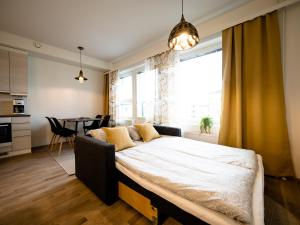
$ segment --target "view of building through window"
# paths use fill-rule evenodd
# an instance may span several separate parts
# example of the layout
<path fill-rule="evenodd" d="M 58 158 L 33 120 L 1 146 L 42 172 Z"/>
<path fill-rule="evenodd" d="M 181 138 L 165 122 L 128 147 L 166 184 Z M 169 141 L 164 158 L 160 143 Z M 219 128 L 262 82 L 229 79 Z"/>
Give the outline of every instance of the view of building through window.
<path fill-rule="evenodd" d="M 119 121 L 124 120 L 128 120 L 132 119 L 133 115 L 133 105 L 132 103 L 133 99 L 133 95 L 132 76 L 128 76 L 121 78 L 118 83 L 116 96 L 117 106 L 116 110 L 117 112 L 117 120 Z"/>
<path fill-rule="evenodd" d="M 146 121 L 150 121 L 153 120 L 154 112 L 155 93 L 156 87 L 156 79 L 155 70 L 147 72 L 141 73 L 137 75 L 137 116 L 140 117 L 144 117 Z"/>
<path fill-rule="evenodd" d="M 174 99 L 171 113 L 171 123 L 181 126 L 196 126 L 198 129 L 201 118 L 208 116 L 212 118 L 215 127 L 219 127 L 220 120 L 221 100 L 222 78 L 222 51 L 218 51 L 181 62 L 178 66 L 174 81 L 174 91 L 172 99 Z"/>

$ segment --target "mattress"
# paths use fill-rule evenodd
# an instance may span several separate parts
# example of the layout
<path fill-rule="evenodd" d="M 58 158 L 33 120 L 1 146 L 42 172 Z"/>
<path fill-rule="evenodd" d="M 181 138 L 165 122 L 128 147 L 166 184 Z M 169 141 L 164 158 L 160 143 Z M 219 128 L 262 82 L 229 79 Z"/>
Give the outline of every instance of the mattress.
<path fill-rule="evenodd" d="M 132 169 L 123 165 L 117 160 L 116 166 L 120 172 L 121 172 L 146 189 L 162 197 L 185 211 L 206 222 L 212 224 L 239 224 L 238 222 L 223 214 L 208 208 L 195 203 L 165 188 L 150 181 L 137 173 Z M 264 219 L 263 194 L 264 182 L 262 159 L 258 154 L 257 157 L 257 168 L 253 188 L 252 192 L 253 194 L 251 203 L 252 205 L 253 213 L 252 224 L 259 225 L 264 224 Z M 229 157 L 222 157 L 221 161 L 222 160 L 229 160 Z M 208 154 L 207 158 L 213 157 Z M 118 160 L 118 154 L 116 154 L 117 158 Z M 162 140 L 165 141 L 166 139 Z"/>

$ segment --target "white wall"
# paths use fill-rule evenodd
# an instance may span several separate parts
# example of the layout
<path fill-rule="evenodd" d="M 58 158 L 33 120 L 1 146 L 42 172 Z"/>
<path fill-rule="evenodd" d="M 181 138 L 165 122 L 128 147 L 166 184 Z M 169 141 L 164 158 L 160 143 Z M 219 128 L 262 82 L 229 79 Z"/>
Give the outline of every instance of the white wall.
<path fill-rule="evenodd" d="M 300 178 L 300 3 L 295 4 L 287 8 L 285 12 L 284 52 L 285 88 L 285 95 L 286 101 L 287 117 L 292 154 L 297 177 Z"/>
<path fill-rule="evenodd" d="M 45 117 L 46 116 L 54 116 L 60 118 L 65 118 L 85 116 L 95 117 L 95 115 L 103 113 L 104 81 L 104 77 L 101 72 L 83 68 L 84 74 L 88 79 L 88 81 L 82 84 L 73 78 L 78 75 L 79 67 L 30 56 L 29 61 L 28 76 L 29 74 L 29 85 L 28 108 L 29 112 L 32 116 L 32 147 L 49 144 L 51 137 L 50 127 Z"/>

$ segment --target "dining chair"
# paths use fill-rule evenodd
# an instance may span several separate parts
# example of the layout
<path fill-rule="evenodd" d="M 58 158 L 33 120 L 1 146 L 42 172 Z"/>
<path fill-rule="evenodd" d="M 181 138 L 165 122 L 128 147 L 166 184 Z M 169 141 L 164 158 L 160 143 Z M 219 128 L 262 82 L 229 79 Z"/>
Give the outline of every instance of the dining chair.
<path fill-rule="evenodd" d="M 102 120 L 100 121 L 96 120 L 98 121 L 94 121 L 90 124 L 92 125 L 88 125 L 86 126 L 84 121 L 84 123 L 83 130 L 84 128 L 84 132 L 86 135 L 87 131 L 100 128 L 101 126 Z M 101 119 L 102 117 L 102 115 L 98 115 L 94 118 Z"/>
<path fill-rule="evenodd" d="M 63 138 L 67 140 L 71 146 L 72 147 L 74 147 L 74 140 L 76 133 L 76 131 L 71 129 L 65 128 L 61 125 L 57 118 L 53 117 L 51 119 L 53 120 L 56 127 L 58 131 L 58 139 L 55 145 L 60 142 L 58 154 L 59 154 L 60 156 L 62 147 L 63 139 Z"/>
<path fill-rule="evenodd" d="M 54 147 L 56 137 L 59 135 L 58 129 L 56 127 L 54 123 L 50 117 L 45 117 L 48 121 L 50 125 L 52 134 L 52 136 L 49 146 L 49 150 L 52 151 L 53 145 Z"/>
<path fill-rule="evenodd" d="M 110 118 L 112 116 L 108 115 L 105 115 L 100 126 L 100 128 L 104 127 L 108 127 L 109 126 Z"/>

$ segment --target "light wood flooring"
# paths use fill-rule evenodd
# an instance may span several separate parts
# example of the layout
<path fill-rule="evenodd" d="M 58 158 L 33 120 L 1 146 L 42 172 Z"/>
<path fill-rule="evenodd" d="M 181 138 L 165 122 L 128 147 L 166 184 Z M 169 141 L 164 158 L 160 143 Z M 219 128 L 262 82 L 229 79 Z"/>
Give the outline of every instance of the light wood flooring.
<path fill-rule="evenodd" d="M 103 203 L 87 188 L 74 176 L 68 176 L 44 148 L 31 154 L 0 160 L 0 225 L 94 225 L 98 224 L 117 225 L 129 224 L 132 225 L 141 225 L 152 224 L 146 219 L 126 204 L 120 201 L 109 207 Z M 272 178 L 266 178 L 266 224 L 274 225 L 279 224 L 289 225 L 300 224 L 300 184 L 293 180 L 285 181 Z M 164 224 L 167 225 L 178 225 L 179 223 L 170 217 Z"/>

